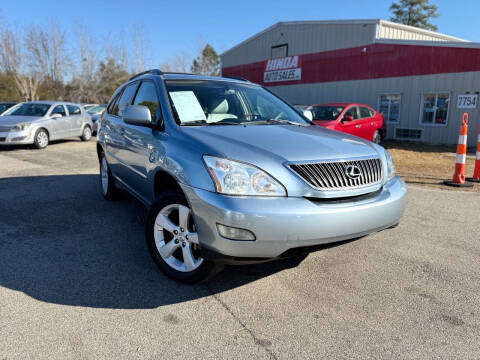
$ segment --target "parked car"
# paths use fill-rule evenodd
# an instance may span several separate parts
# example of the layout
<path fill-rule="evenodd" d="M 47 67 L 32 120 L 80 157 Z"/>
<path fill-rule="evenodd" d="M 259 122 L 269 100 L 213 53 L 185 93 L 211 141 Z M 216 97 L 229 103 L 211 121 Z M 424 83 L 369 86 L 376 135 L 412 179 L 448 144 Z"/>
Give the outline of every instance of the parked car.
<path fill-rule="evenodd" d="M 92 133 L 92 123 L 90 117 L 81 106 L 77 104 L 52 101 L 36 101 L 17 104 L 11 111 L 7 111 L 7 115 L 0 117 L 0 145 L 32 144 L 38 149 L 42 149 L 47 147 L 50 141 L 55 140 L 78 136 L 84 141 L 90 141 Z"/>
<path fill-rule="evenodd" d="M 314 105 L 310 106 L 304 111 L 304 115 L 315 123 L 323 127 L 357 136 L 379 144 L 385 135 L 383 124 L 383 116 L 368 105 L 353 103 L 330 103 L 328 104 Z"/>
<path fill-rule="evenodd" d="M 3 115 L 4 112 L 13 106 L 17 104 L 16 102 L 0 102 L 0 116 Z"/>
<path fill-rule="evenodd" d="M 299 114 L 295 109 L 261 86 L 246 81 L 196 75 L 162 73 L 158 70 L 151 70 L 133 77 L 115 91 L 99 122 L 97 149 L 100 166 L 100 188 L 105 199 L 114 199 L 119 188 L 125 189 L 149 207 L 145 228 L 147 243 L 154 261 L 169 276 L 181 282 L 196 282 L 212 274 L 218 264 L 264 261 L 310 250 L 317 245 L 355 238 L 397 225 L 402 215 L 406 200 L 406 185 L 396 174 L 391 156 L 384 148 L 371 142 L 316 126 Z"/>
<path fill-rule="evenodd" d="M 106 104 L 102 104 L 89 109 L 87 112 L 91 117 L 93 125 L 93 126 L 92 130 L 94 135 L 97 133 L 98 125 L 98 120 L 105 109 L 106 108 Z"/>
<path fill-rule="evenodd" d="M 91 104 L 85 103 L 81 103 L 81 104 L 86 111 L 87 111 L 99 105 L 97 104 Z"/>

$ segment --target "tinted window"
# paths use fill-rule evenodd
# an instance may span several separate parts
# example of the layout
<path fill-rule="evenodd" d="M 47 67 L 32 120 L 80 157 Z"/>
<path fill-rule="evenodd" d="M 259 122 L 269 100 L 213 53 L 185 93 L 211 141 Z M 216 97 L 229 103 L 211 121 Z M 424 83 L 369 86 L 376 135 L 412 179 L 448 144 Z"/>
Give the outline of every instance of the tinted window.
<path fill-rule="evenodd" d="M 67 108 L 70 115 L 80 115 L 81 113 L 81 111 L 79 107 L 71 105 L 67 105 Z"/>
<path fill-rule="evenodd" d="M 322 120 L 329 121 L 336 120 L 342 111 L 343 111 L 344 107 L 340 106 L 318 106 L 310 109 L 313 115 L 313 120 Z"/>
<path fill-rule="evenodd" d="M 118 109 L 117 116 L 122 116 L 126 106 L 131 104 L 133 96 L 135 95 L 135 91 L 136 91 L 138 83 L 133 83 L 126 87 L 121 96 L 118 102 Z"/>
<path fill-rule="evenodd" d="M 52 110 L 51 115 L 56 114 L 61 114 L 62 116 L 66 116 L 66 112 L 64 107 L 62 106 L 64 105 L 58 105 Z"/>
<path fill-rule="evenodd" d="M 350 108 L 346 111 L 345 115 L 350 115 L 355 120 L 359 118 L 358 114 L 357 107 L 352 107 Z"/>
<path fill-rule="evenodd" d="M 367 118 L 372 116 L 369 109 L 364 107 L 360 107 L 359 110 L 360 108 L 360 117 L 363 118 Z"/>
<path fill-rule="evenodd" d="M 115 115 L 117 115 L 118 109 L 118 101 L 121 95 L 121 90 L 110 103 L 107 108 L 107 112 L 110 114 Z"/>
<path fill-rule="evenodd" d="M 159 105 L 158 99 L 154 82 L 148 81 L 143 81 L 138 91 L 133 104 L 136 105 L 142 105 L 148 107 L 151 113 L 152 119 L 156 119 L 157 112 Z"/>
<path fill-rule="evenodd" d="M 15 107 L 14 107 L 12 112 L 7 114 L 9 115 L 28 116 L 44 116 L 47 112 L 50 107 L 50 105 L 48 104 L 30 103 L 25 103 Z"/>

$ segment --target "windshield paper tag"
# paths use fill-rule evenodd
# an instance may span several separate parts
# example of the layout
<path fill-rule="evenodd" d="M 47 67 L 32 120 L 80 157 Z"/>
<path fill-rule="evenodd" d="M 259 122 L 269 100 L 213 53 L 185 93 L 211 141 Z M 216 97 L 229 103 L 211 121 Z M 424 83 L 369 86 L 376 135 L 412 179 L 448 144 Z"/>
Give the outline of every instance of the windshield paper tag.
<path fill-rule="evenodd" d="M 169 93 L 174 104 L 176 110 L 181 122 L 194 122 L 199 121 L 206 120 L 205 114 L 196 96 L 193 91 L 179 91 L 175 92 L 171 92 Z"/>

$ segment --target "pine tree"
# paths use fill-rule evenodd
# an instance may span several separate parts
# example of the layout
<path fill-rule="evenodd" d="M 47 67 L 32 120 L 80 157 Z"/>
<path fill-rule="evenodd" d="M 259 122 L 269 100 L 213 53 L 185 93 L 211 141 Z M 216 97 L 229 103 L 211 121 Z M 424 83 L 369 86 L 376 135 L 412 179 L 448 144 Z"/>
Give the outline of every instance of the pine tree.
<path fill-rule="evenodd" d="M 193 60 L 193 63 L 191 67 L 191 72 L 195 74 L 200 74 L 205 75 L 216 76 L 220 75 L 220 60 L 218 55 L 211 45 L 207 44 L 203 49 L 200 54 L 197 58 Z"/>
<path fill-rule="evenodd" d="M 403 24 L 417 27 L 433 31 L 437 31 L 437 26 L 430 23 L 430 19 L 438 17 L 437 10 L 438 10 L 437 6 L 429 4 L 429 0 L 402 0 L 393 3 L 390 7 L 390 10 L 393 14 L 391 21 Z"/>

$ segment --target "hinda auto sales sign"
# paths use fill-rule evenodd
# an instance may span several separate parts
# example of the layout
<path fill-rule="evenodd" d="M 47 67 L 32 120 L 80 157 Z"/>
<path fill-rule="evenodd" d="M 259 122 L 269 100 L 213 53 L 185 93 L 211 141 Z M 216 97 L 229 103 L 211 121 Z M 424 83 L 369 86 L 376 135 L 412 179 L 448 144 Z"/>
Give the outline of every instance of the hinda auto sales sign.
<path fill-rule="evenodd" d="M 290 56 L 282 58 L 269 59 L 265 62 L 264 81 L 266 83 L 278 82 L 287 81 L 294 81 L 301 80 L 301 56 L 298 55 L 294 56 Z"/>

